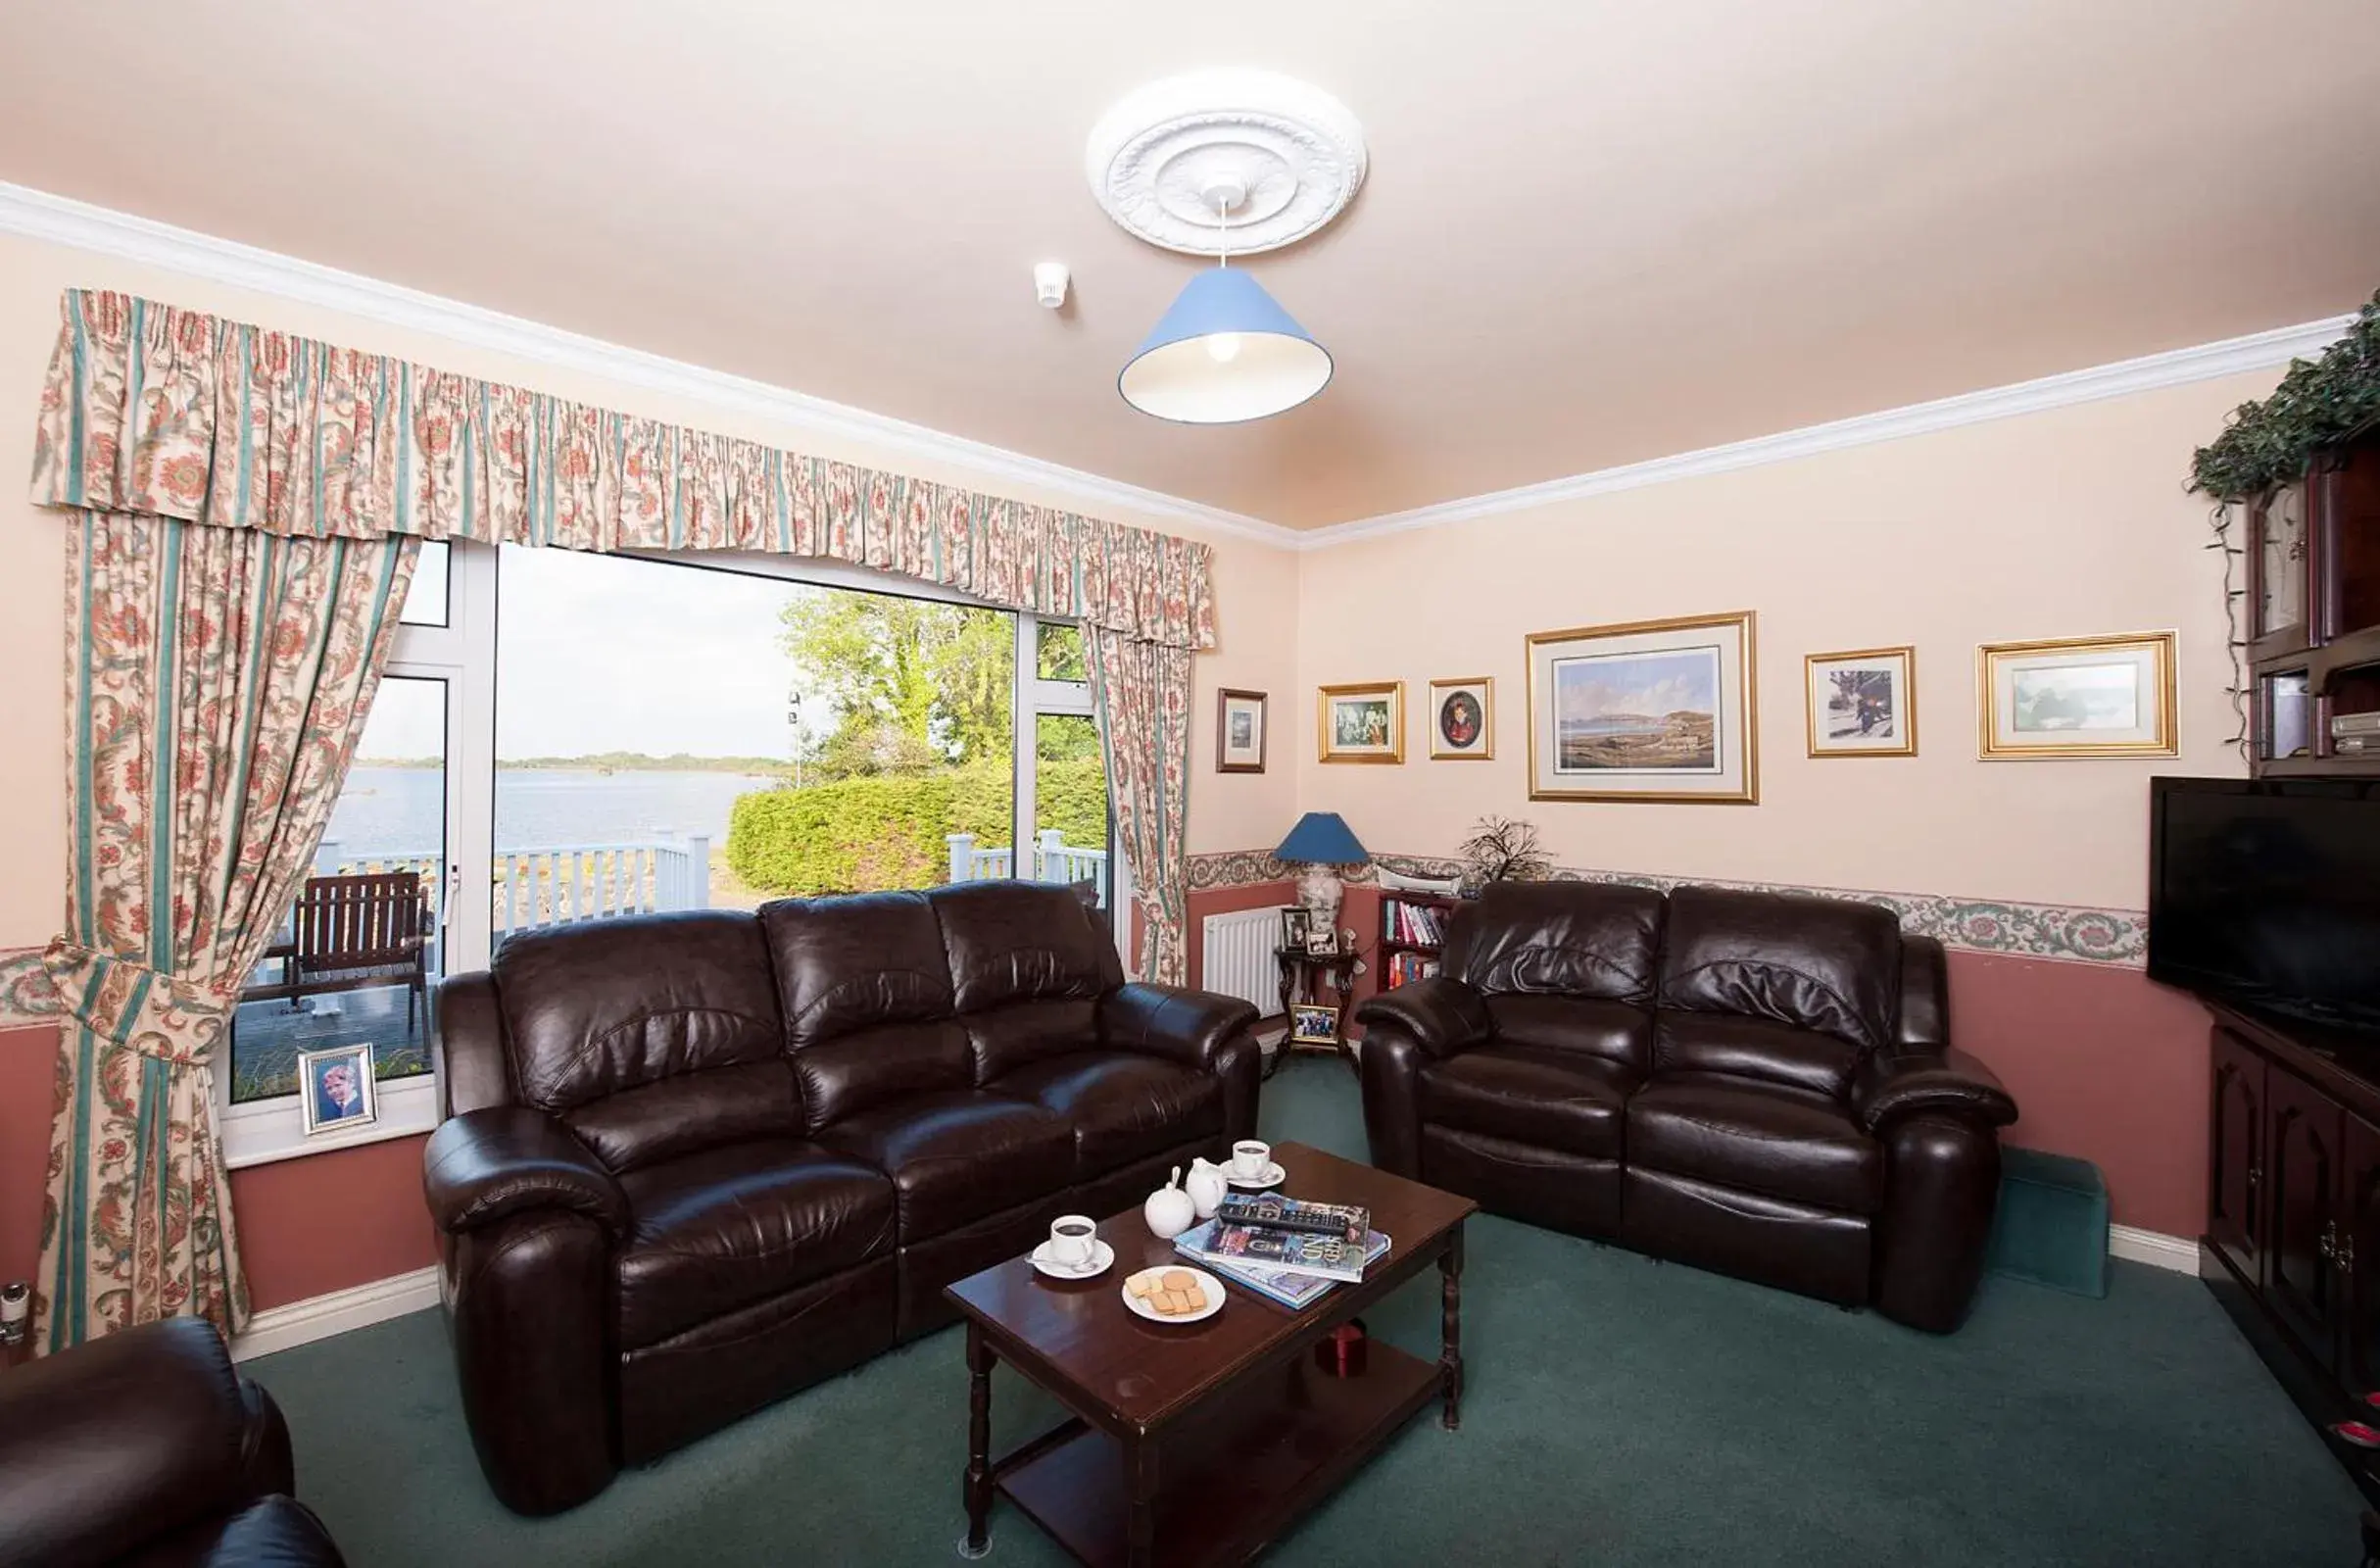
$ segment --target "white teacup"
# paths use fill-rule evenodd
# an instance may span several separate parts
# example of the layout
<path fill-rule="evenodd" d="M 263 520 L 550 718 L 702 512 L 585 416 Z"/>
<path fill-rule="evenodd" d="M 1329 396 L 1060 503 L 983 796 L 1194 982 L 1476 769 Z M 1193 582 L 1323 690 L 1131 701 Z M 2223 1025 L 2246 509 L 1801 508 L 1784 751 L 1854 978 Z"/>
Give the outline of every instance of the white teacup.
<path fill-rule="evenodd" d="M 1231 1163 L 1234 1175 L 1242 1180 L 1255 1180 L 1265 1172 L 1271 1163 L 1271 1147 L 1262 1141 L 1248 1140 L 1236 1143 L 1233 1147 Z"/>
<path fill-rule="evenodd" d="M 1095 1223 L 1083 1215 L 1066 1215 L 1058 1218 L 1051 1225 L 1047 1250 L 1049 1260 L 1063 1267 L 1078 1268 L 1088 1265 L 1094 1254 Z"/>

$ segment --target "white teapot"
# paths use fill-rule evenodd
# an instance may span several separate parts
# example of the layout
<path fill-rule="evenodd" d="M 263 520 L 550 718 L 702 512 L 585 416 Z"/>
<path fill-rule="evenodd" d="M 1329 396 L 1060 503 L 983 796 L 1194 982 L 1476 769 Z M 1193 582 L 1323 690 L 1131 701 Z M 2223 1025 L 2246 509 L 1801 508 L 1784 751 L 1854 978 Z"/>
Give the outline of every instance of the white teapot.
<path fill-rule="evenodd" d="M 1202 1157 L 1194 1157 L 1185 1185 L 1191 1201 L 1196 1218 L 1201 1221 L 1212 1218 L 1229 1189 L 1226 1175 L 1222 1167 Z"/>
<path fill-rule="evenodd" d="M 1144 1220 L 1153 1234 L 1161 1239 L 1172 1239 L 1190 1228 L 1196 1218 L 1192 1198 L 1181 1188 L 1182 1168 L 1174 1167 L 1169 1185 L 1154 1192 L 1143 1201 Z"/>

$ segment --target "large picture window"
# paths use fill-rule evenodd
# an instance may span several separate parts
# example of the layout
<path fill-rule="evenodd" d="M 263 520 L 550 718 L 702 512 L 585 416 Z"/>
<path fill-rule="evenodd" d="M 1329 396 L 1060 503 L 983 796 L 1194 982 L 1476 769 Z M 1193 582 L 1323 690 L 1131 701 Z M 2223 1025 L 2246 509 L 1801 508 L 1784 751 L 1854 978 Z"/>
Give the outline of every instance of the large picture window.
<path fill-rule="evenodd" d="M 395 653 L 308 889 L 419 901 L 419 961 L 363 975 L 355 987 L 289 994 L 290 953 L 265 964 L 238 1012 L 223 1126 L 234 1165 L 322 1147 L 296 1131 L 295 1053 L 327 1045 L 372 1043 L 383 1088 L 380 1122 L 338 1143 L 434 1125 L 432 1024 L 422 1004 L 443 974 L 483 966 L 504 942 L 526 930 L 669 909 L 756 906 L 771 898 L 925 887 L 952 881 L 1014 877 L 1077 885 L 1104 910 L 1124 900 L 1109 839 L 1106 783 L 1075 626 L 946 597 L 850 568 L 754 557 L 650 558 L 453 545 L 415 585 Z"/>

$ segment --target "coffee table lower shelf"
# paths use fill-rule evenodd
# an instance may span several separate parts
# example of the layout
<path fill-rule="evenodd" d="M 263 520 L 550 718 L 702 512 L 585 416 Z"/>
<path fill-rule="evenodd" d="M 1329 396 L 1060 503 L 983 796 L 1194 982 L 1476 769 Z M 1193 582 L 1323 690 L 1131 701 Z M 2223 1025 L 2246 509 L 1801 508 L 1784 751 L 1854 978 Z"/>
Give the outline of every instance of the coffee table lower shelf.
<path fill-rule="evenodd" d="M 1304 1353 L 1202 1412 L 1165 1431 L 1154 1523 L 1155 1562 L 1165 1568 L 1241 1562 L 1253 1556 L 1422 1408 L 1440 1397 L 1442 1368 L 1376 1340 L 1368 1344 L 1369 1364 L 1360 1376 L 1340 1378 L 1325 1373 Z M 1121 1445 L 1103 1433 L 1075 1422 L 1023 1446 L 994 1469 L 996 1489 L 1081 1561 L 1095 1568 L 1128 1562 L 1126 1491 Z"/>

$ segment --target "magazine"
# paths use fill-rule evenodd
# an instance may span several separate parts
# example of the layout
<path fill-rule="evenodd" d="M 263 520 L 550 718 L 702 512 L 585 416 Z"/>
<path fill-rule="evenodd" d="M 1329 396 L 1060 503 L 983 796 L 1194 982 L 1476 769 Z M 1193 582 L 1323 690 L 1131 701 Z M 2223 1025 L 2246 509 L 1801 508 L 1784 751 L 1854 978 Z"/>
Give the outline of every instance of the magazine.
<path fill-rule="evenodd" d="M 1220 1215 L 1175 1239 L 1178 1252 L 1231 1271 L 1237 1278 L 1246 1269 L 1313 1278 L 1329 1282 L 1360 1282 L 1368 1265 L 1388 1250 L 1391 1239 L 1376 1231 L 1368 1231 L 1362 1249 L 1335 1237 L 1267 1232 L 1226 1222 Z"/>

